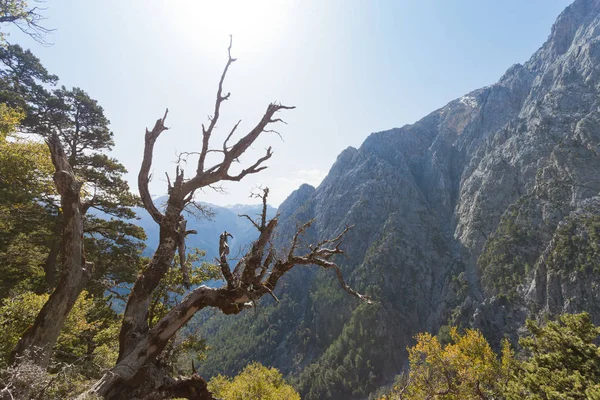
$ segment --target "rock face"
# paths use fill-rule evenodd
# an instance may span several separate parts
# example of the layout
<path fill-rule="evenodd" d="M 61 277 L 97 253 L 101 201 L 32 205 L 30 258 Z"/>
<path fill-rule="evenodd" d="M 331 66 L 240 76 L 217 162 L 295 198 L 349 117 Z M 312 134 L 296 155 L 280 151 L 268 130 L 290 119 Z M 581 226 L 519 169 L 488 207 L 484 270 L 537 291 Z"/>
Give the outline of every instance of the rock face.
<path fill-rule="evenodd" d="M 284 283 L 290 308 L 265 304 L 263 311 L 270 321 L 285 319 L 286 323 L 268 327 L 272 353 L 266 355 L 261 338 L 234 361 L 212 363 L 232 373 L 251 359 L 263 360 L 291 375 L 305 399 L 364 399 L 379 386 L 389 383 L 406 365 L 406 350 L 417 331 L 437 332 L 441 326 L 449 323 L 480 328 L 494 345 L 504 337 L 515 338 L 525 319 L 567 312 L 589 311 L 597 324 L 600 319 L 600 0 L 577 0 L 559 16 L 546 43 L 523 65 L 512 65 L 499 82 L 461 97 L 412 125 L 371 134 L 359 149 L 344 149 L 318 189 L 304 185 L 282 204 L 279 241 L 284 244 L 299 223 L 315 218 L 308 240 L 332 237 L 347 225 L 355 225 L 344 243 L 349 257 L 338 260 L 351 284 L 377 300 L 376 306 L 361 305 L 338 290 L 326 271 L 295 271 Z M 234 320 L 217 319 L 214 325 L 256 327 L 261 317 Z M 218 346 L 219 330 L 215 327 L 207 341 Z M 205 366 L 205 373 L 219 372 Z"/>

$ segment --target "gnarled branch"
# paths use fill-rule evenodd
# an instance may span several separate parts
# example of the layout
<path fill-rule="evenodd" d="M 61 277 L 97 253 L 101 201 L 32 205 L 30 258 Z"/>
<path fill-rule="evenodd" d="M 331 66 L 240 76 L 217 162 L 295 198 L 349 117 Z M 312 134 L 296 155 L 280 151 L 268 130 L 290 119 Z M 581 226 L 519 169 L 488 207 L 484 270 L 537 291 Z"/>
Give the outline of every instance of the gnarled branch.
<path fill-rule="evenodd" d="M 301 236 L 311 224 L 304 224 L 293 238 L 290 252 L 279 259 L 271 243 L 278 221 L 278 217 L 267 220 L 267 208 L 268 189 L 264 189 L 262 195 L 262 212 L 259 221 L 252 221 L 259 234 L 247 252 L 239 261 L 232 273 L 229 267 L 227 239 L 230 235 L 225 231 L 221 236 L 218 261 L 227 285 L 220 288 L 201 286 L 193 290 L 176 306 L 166 313 L 153 328 L 148 325 L 148 311 L 152 295 L 171 266 L 176 253 L 179 252 L 180 263 L 185 266 L 185 236 L 190 233 L 181 214 L 187 205 L 194 204 L 193 196 L 199 188 L 212 187 L 224 181 L 238 181 L 265 168 L 264 163 L 273 155 L 272 148 L 268 148 L 265 155 L 237 174 L 231 174 L 230 169 L 263 133 L 269 131 L 268 125 L 284 121 L 274 116 L 280 111 L 294 108 L 271 102 L 255 126 L 232 145 L 228 145 L 239 128 L 239 121 L 228 134 L 217 152 L 223 158 L 211 167 L 206 166 L 206 157 L 210 150 L 210 140 L 220 115 L 222 103 L 230 97 L 229 93 L 223 95 L 223 84 L 230 66 L 235 60 L 231 55 L 231 41 L 227 61 L 219 82 L 213 115 L 208 126 L 202 126 L 202 148 L 198 155 L 198 165 L 194 176 L 185 180 L 183 170 L 177 166 L 175 178 L 170 183 L 168 200 L 164 212 L 159 211 L 152 201 L 148 187 L 155 143 L 165 129 L 166 114 L 156 122 L 152 130 L 146 129 L 144 155 L 138 178 L 139 189 L 143 204 L 160 228 L 160 238 L 158 247 L 150 262 L 137 278 L 128 300 L 119 337 L 119 354 L 117 365 L 94 386 L 91 392 L 110 398 L 117 395 L 121 389 L 127 386 L 142 369 L 152 363 L 179 329 L 199 310 L 208 307 L 216 308 L 227 314 L 236 314 L 251 306 L 264 295 L 268 294 L 277 299 L 274 292 L 278 280 L 296 265 L 311 264 L 334 270 L 343 288 L 361 300 L 370 301 L 367 297 L 359 294 L 344 283 L 340 269 L 333 261 L 333 257 L 344 252 L 339 248 L 347 229 L 334 239 L 321 241 L 304 255 L 295 254 Z"/>
<path fill-rule="evenodd" d="M 223 276 L 227 284 L 228 289 L 233 289 L 235 285 L 234 278 L 231 272 L 228 261 L 227 256 L 229 255 L 230 249 L 227 241 L 229 237 L 234 238 L 231 234 L 225 231 L 220 235 L 219 250 L 219 257 L 218 261 L 220 265 Z"/>
<path fill-rule="evenodd" d="M 344 236 L 350 228 L 349 226 L 333 239 L 319 242 L 324 245 L 310 247 L 308 253 L 300 256 L 294 254 L 299 242 L 299 238 L 311 224 L 305 224 L 299 228 L 292 242 L 292 248 L 283 259 L 278 260 L 270 243 L 277 221 L 276 217 L 265 223 L 264 229 L 258 229 L 260 233 L 245 256 L 240 261 L 236 267 L 241 273 L 241 277 L 234 271 L 233 278 L 228 272 L 229 268 L 227 260 L 228 248 L 226 241 L 230 235 L 226 232 L 222 233 L 219 247 L 221 267 L 227 267 L 223 274 L 227 281 L 227 286 L 220 288 L 212 288 L 202 285 L 191 292 L 176 306 L 172 309 L 145 335 L 135 342 L 136 346 L 127 353 L 110 373 L 118 376 L 121 381 L 130 380 L 140 368 L 159 354 L 173 336 L 197 311 L 206 307 L 219 308 L 224 314 L 237 314 L 247 308 L 253 307 L 257 300 L 267 293 L 279 301 L 273 292 L 279 279 L 296 265 L 314 265 L 334 270 L 343 289 L 363 302 L 372 303 L 369 298 L 356 292 L 345 283 L 340 269 L 331 258 L 343 252 L 340 247 Z M 95 387 L 95 392 L 102 395 L 109 392 L 116 382 L 110 375 L 103 378 L 106 383 L 99 382 Z M 267 208 L 265 205 L 260 219 L 265 218 Z M 266 205 L 268 190 L 264 190 L 264 201 Z M 257 276 L 256 270 L 261 270 Z"/>
<path fill-rule="evenodd" d="M 160 224 L 164 216 L 155 206 L 150 193 L 148 185 L 151 179 L 150 171 L 152 164 L 155 143 L 162 132 L 169 129 L 164 124 L 168 113 L 168 109 L 166 109 L 164 116 L 157 120 L 152 130 L 150 131 L 146 128 L 144 153 L 140 171 L 138 175 L 138 186 L 140 194 L 144 207 L 149 213 L 156 223 Z"/>
<path fill-rule="evenodd" d="M 261 226 L 256 222 L 248 215 L 246 214 L 238 214 L 238 217 L 242 217 L 247 219 L 256 229 L 260 230 L 261 228 Z"/>

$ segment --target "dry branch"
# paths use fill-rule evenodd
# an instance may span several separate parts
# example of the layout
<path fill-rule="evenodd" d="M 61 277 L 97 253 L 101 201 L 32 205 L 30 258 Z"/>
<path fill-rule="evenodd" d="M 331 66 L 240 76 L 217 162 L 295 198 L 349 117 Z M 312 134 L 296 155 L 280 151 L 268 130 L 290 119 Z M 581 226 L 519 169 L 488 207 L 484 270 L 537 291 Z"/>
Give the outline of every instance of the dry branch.
<path fill-rule="evenodd" d="M 207 307 L 217 308 L 226 314 L 236 314 L 254 305 L 263 295 L 268 294 L 278 300 L 273 292 L 279 279 L 297 264 L 312 264 L 335 270 L 341 285 L 348 292 L 364 301 L 369 300 L 348 287 L 343 281 L 341 271 L 331 258 L 344 252 L 339 248 L 346 230 L 334 239 L 324 241 L 301 257 L 294 254 L 300 236 L 308 226 L 300 230 L 294 237 L 291 250 L 284 259 L 277 259 L 271 240 L 278 222 L 278 217 L 267 220 L 267 200 L 269 191 L 266 187 L 258 196 L 262 198 L 262 211 L 259 223 L 246 215 L 241 216 L 250 220 L 259 234 L 245 255 L 240 259 L 232 273 L 229 266 L 227 238 L 232 236 L 225 231 L 220 237 L 219 254 L 218 260 L 226 285 L 220 288 L 201 286 L 191 291 L 178 305 L 173 308 L 151 329 L 148 324 L 148 315 L 151 296 L 172 264 L 175 254 L 179 251 L 180 263 L 185 266 L 185 236 L 192 231 L 185 231 L 185 221 L 181 214 L 188 204 L 194 204 L 193 197 L 198 189 L 214 187 L 224 181 L 238 181 L 250 174 L 257 173 L 267 167 L 263 164 L 273 155 L 272 148 L 268 148 L 265 155 L 236 175 L 229 173 L 232 163 L 237 162 L 262 133 L 269 131 L 268 125 L 284 121 L 274 117 L 277 112 L 294 108 L 275 103 L 270 104 L 257 124 L 230 147 L 229 142 L 238 130 L 239 122 L 230 131 L 217 152 L 209 148 L 212 135 L 220 115 L 222 103 L 230 97 L 230 93 L 223 94 L 223 85 L 228 69 L 235 60 L 231 55 L 231 41 L 227 61 L 218 85 L 214 113 L 207 128 L 202 125 L 202 150 L 198 153 L 190 152 L 186 155 L 198 154 L 198 164 L 195 174 L 188 179 L 184 179 L 184 171 L 177 166 L 175 179 L 169 182 L 169 196 L 164 212 L 159 211 L 152 201 L 148 187 L 155 143 L 162 132 L 167 129 L 164 124 L 167 114 L 156 122 L 152 131 L 146 130 L 144 155 L 138 178 L 139 189 L 143 204 L 160 228 L 159 246 L 151 260 L 136 280 L 127 303 L 119 339 L 119 354 L 117 365 L 102 378 L 90 391 L 110 399 L 121 399 L 126 388 L 131 387 L 131 382 L 152 364 L 178 330 L 187 323 L 197 311 Z M 211 167 L 206 166 L 206 155 L 213 151 L 222 155 L 222 159 Z M 179 381 L 179 388 L 188 388 L 203 382 L 199 377 L 190 380 L 192 386 Z M 179 392 L 184 397 L 199 399 L 204 398 Z"/>
<path fill-rule="evenodd" d="M 160 224 L 164 216 L 162 214 L 155 206 L 149 191 L 148 185 L 151 179 L 150 171 L 152 164 L 155 143 L 162 132 L 169 129 L 164 124 L 168 113 L 168 109 L 166 109 L 164 116 L 156 121 L 154 128 L 150 131 L 146 128 L 144 154 L 139 174 L 138 175 L 138 187 L 144 207 L 152 217 L 156 223 Z"/>

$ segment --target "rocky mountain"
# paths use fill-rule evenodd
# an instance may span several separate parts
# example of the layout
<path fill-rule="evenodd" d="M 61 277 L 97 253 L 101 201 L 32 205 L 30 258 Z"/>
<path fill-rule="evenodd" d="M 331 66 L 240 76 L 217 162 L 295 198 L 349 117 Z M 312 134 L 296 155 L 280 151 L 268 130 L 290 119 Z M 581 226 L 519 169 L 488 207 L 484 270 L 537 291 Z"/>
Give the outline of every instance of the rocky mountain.
<path fill-rule="evenodd" d="M 354 225 L 344 243 L 348 255 L 338 260 L 350 284 L 376 299 L 376 305 L 360 304 L 340 290 L 328 272 L 314 269 L 294 270 L 279 289 L 280 305 L 265 300 L 256 310 L 234 318 L 215 315 L 208 319 L 202 331 L 212 349 L 201 368 L 205 374 L 236 372 L 252 359 L 275 366 L 288 375 L 306 399 L 362 399 L 389 382 L 406 367 L 406 350 L 418 331 L 436 332 L 447 324 L 477 327 L 496 346 L 503 337 L 515 339 L 525 319 L 568 312 L 589 311 L 597 325 L 600 319 L 600 0 L 577 0 L 560 14 L 545 44 L 524 64 L 512 65 L 496 84 L 466 94 L 412 125 L 371 134 L 358 150 L 349 146 L 339 157 L 318 189 L 304 184 L 280 206 L 279 243 L 285 244 L 299 223 L 316 218 L 307 241 L 331 237 L 348 225 Z"/>

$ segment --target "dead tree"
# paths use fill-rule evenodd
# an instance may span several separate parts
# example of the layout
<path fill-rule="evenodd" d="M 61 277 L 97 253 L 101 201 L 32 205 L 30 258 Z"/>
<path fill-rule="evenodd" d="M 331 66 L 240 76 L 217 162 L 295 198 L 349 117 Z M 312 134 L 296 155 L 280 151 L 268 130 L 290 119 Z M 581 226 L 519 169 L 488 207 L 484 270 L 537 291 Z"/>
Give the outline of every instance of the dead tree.
<path fill-rule="evenodd" d="M 280 278 L 296 265 L 317 265 L 335 271 L 344 289 L 362 300 L 368 299 L 349 288 L 343 281 L 340 270 L 333 260 L 334 255 L 343 254 L 340 245 L 347 229 L 331 240 L 324 240 L 311 247 L 302 255 L 297 254 L 300 235 L 306 230 L 310 223 L 300 228 L 294 237 L 289 250 L 281 257 L 276 257 L 270 242 L 277 223 L 277 217 L 267 221 L 266 210 L 268 190 L 262 193 L 263 209 L 260 221 L 252 221 L 258 232 L 258 236 L 247 253 L 237 264 L 232 274 L 225 249 L 221 247 L 219 261 L 225 282 L 222 288 L 200 286 L 192 291 L 154 326 L 149 328 L 147 317 L 152 294 L 171 266 L 175 254 L 188 232 L 181 229 L 182 211 L 193 202 L 196 191 L 226 181 L 239 181 L 248 175 L 257 173 L 266 168 L 264 164 L 273 154 L 270 146 L 263 156 L 237 174 L 232 174 L 231 168 L 262 133 L 270 131 L 269 126 L 282 120 L 275 116 L 277 112 L 294 108 L 275 103 L 269 104 L 264 114 L 256 125 L 233 144 L 229 144 L 239 126 L 239 122 L 231 129 L 218 149 L 210 148 L 212 135 L 219 118 L 222 104 L 231 96 L 223 93 L 223 85 L 228 69 L 235 60 L 231 55 L 231 42 L 228 60 L 219 81 L 214 112 L 207 126 L 202 125 L 202 147 L 199 153 L 196 171 L 193 176 L 185 178 L 183 169 L 177 168 L 175 179 L 169 185 L 169 196 L 164 213 L 153 204 L 148 187 L 155 144 L 160 135 L 168 129 L 165 125 L 167 112 L 155 124 L 152 130 L 146 130 L 144 154 L 138 178 L 139 191 L 145 208 L 160 227 L 159 245 L 150 262 L 139 275 L 128 300 L 119 337 L 119 356 L 116 366 L 105 374 L 88 392 L 100 395 L 107 399 L 160 398 L 184 397 L 190 399 L 213 399 L 203 379 L 195 374 L 188 378 L 175 379 L 167 375 L 157 361 L 157 357 L 180 328 L 186 324 L 198 310 L 208 307 L 219 308 L 224 314 L 238 314 L 266 294 L 272 294 Z M 205 165 L 209 152 L 220 152 L 221 161 L 211 166 Z"/>
<path fill-rule="evenodd" d="M 55 169 L 54 180 L 57 190 L 60 195 L 63 220 L 62 244 L 63 248 L 64 261 L 57 286 L 37 316 L 33 325 L 23 334 L 11 356 L 13 362 L 29 359 L 42 367 L 46 367 L 49 363 L 53 348 L 68 315 L 92 273 L 92 264 L 85 261 L 83 242 L 83 216 L 80 192 L 82 183 L 76 179 L 57 135 L 52 135 L 47 141 Z"/>

